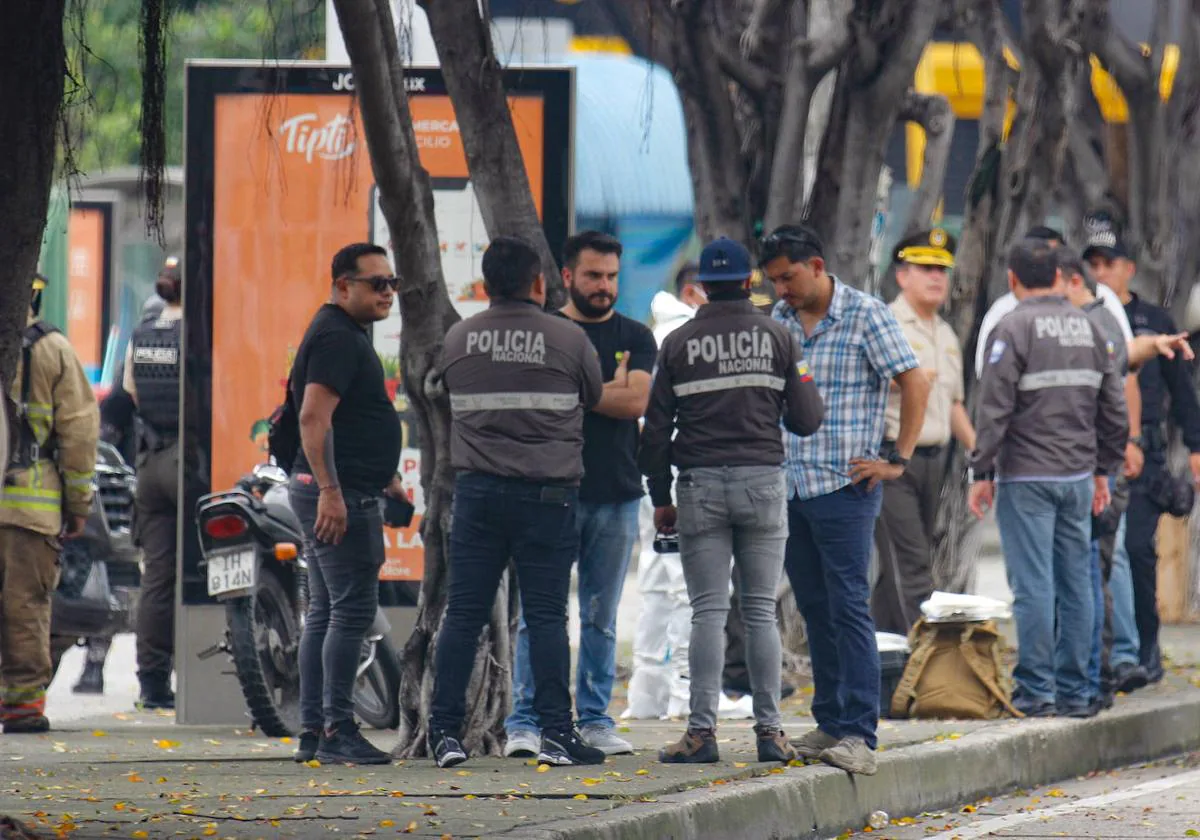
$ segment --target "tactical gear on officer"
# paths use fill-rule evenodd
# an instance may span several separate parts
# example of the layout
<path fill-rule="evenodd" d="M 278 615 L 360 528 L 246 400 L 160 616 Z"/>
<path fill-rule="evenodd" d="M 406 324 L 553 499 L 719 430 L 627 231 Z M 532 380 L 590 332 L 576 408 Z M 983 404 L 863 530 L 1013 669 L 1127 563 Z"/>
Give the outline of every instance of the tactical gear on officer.
<path fill-rule="evenodd" d="M 144 320 L 133 332 L 126 357 L 123 387 L 137 404 L 137 457 L 138 483 L 135 504 L 135 538 L 143 549 L 144 563 L 137 621 L 137 656 L 142 708 L 174 708 L 174 696 L 170 688 L 174 649 L 174 615 L 177 560 L 176 520 L 178 511 L 179 427 L 179 398 L 181 386 L 181 276 L 178 258 L 169 257 L 160 271 L 155 290 L 165 303 L 157 317 Z"/>
<path fill-rule="evenodd" d="M 59 539 L 80 536 L 91 510 L 99 419 L 95 398 L 89 381 L 70 343 L 58 329 L 37 318 L 47 279 L 39 274 L 34 277 L 30 311 L 15 378 L 6 397 L 16 406 L 10 421 L 16 426 L 15 443 L 4 464 L 4 481 L 0 499 L 0 664 L 0 716 L 5 734 L 48 731 L 49 723 L 45 716 L 45 693 L 53 674 L 50 645 L 51 600 L 58 583 Z"/>

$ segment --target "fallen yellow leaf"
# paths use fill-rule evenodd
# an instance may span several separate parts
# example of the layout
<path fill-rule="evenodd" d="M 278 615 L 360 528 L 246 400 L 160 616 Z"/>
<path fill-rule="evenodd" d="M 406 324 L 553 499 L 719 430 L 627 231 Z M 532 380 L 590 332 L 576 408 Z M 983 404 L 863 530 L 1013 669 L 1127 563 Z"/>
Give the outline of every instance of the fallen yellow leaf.
<path fill-rule="evenodd" d="M 135 783 L 139 783 L 145 781 L 142 777 L 135 772 L 130 772 L 132 773 L 127 774 L 126 779 L 130 782 Z"/>
<path fill-rule="evenodd" d="M 395 825 L 394 821 L 390 819 L 384 819 L 379 822 L 380 827 L 391 827 Z"/>
<path fill-rule="evenodd" d="M 477 798 L 474 794 L 466 794 L 463 798 L 466 800 L 473 800 Z"/>
<path fill-rule="evenodd" d="M 404 797 L 405 793 L 402 791 L 394 791 L 390 793 L 390 797 L 397 798 Z"/>
<path fill-rule="evenodd" d="M 137 830 L 132 833 L 132 838 L 148 838 L 148 832 L 141 830 Z"/>
<path fill-rule="evenodd" d="M 412 833 L 416 831 L 418 827 L 417 821 L 412 821 L 403 829 L 403 833 Z"/>
<path fill-rule="evenodd" d="M 471 772 L 467 770 L 459 770 L 461 771 L 456 771 L 456 775 L 463 777 L 471 776 Z"/>
<path fill-rule="evenodd" d="M 649 775 L 649 770 L 645 769 L 640 769 L 636 771 L 636 775 L 641 776 Z"/>
<path fill-rule="evenodd" d="M 593 778 L 583 778 L 582 783 L 586 786 L 593 786 L 598 785 L 603 783 L 603 779 Z"/>
<path fill-rule="evenodd" d="M 180 742 L 163 739 L 155 740 L 155 744 L 158 748 L 166 750 L 173 749 L 180 746 Z"/>
<path fill-rule="evenodd" d="M 540 765 L 537 769 L 537 773 L 544 773 L 549 771 L 549 765 Z"/>
<path fill-rule="evenodd" d="M 289 744 L 293 742 L 291 737 L 286 737 L 286 736 L 282 738 L 281 737 L 281 742 L 285 744 Z"/>
<path fill-rule="evenodd" d="M 113 805 L 113 811 L 124 811 L 127 805 L 123 802 L 118 802 Z"/>
<path fill-rule="evenodd" d="M 217 829 L 213 828 L 206 828 L 203 833 L 206 836 L 213 836 L 217 834 Z"/>
<path fill-rule="evenodd" d="M 588 795 L 580 793 L 575 795 L 573 799 L 577 800 L 584 801 L 588 800 Z"/>
<path fill-rule="evenodd" d="M 318 768 L 322 765 L 318 760 L 314 758 L 304 763 L 308 766 L 312 768 Z"/>
<path fill-rule="evenodd" d="M 94 737 L 107 737 L 107 732 L 100 730 L 96 730 L 92 733 Z"/>
<path fill-rule="evenodd" d="M 748 766 L 748 763 L 744 762 L 735 762 L 734 765 L 735 768 L 744 768 Z"/>

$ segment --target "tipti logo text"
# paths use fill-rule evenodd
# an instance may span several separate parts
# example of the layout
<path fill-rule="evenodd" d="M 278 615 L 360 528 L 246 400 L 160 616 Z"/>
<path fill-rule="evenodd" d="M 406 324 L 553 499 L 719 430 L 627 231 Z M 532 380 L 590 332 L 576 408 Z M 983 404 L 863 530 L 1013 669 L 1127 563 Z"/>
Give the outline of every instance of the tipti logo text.
<path fill-rule="evenodd" d="M 307 113 L 292 117 L 281 123 L 280 130 L 284 137 L 286 152 L 303 155 L 310 164 L 315 157 L 326 160 L 340 160 L 348 157 L 355 151 L 356 143 L 350 137 L 351 121 L 347 116 L 336 115 L 324 125 L 319 125 L 316 113 Z"/>

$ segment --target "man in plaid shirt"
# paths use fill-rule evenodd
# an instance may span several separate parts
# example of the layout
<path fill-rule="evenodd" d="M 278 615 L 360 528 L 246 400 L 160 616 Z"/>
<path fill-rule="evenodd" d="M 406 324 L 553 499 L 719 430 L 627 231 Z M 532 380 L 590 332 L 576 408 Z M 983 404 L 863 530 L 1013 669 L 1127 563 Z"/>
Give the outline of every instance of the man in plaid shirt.
<path fill-rule="evenodd" d="M 868 572 L 875 523 L 881 508 L 882 482 L 900 477 L 914 451 L 923 421 L 930 385 L 896 319 L 883 301 L 847 286 L 827 272 L 819 237 L 809 227 L 787 224 L 763 239 L 759 262 L 780 298 L 771 315 L 796 335 L 826 405 L 826 418 L 817 433 L 805 439 L 783 432 L 789 489 L 789 533 L 784 565 L 807 628 L 815 688 L 812 712 L 819 726 L 793 742 L 799 754 L 857 774 L 874 774 L 879 710 L 880 667 L 869 603 L 871 591 Z M 894 448 L 881 453 L 888 391 L 893 379 L 901 395 L 900 428 Z"/>

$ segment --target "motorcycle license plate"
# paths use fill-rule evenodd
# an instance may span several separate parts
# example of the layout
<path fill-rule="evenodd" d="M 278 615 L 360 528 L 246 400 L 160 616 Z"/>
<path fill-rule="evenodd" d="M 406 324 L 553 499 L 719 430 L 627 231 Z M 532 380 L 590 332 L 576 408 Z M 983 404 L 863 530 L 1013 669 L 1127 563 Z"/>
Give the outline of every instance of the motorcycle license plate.
<path fill-rule="evenodd" d="M 256 583 L 257 561 L 256 551 L 251 547 L 224 553 L 209 555 L 207 559 L 208 592 L 209 596 L 217 596 L 240 590 L 253 589 Z"/>

